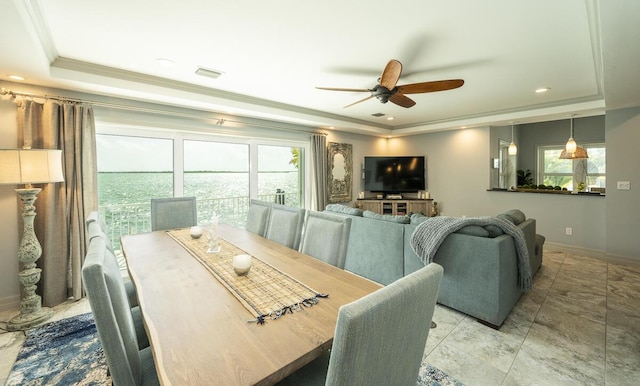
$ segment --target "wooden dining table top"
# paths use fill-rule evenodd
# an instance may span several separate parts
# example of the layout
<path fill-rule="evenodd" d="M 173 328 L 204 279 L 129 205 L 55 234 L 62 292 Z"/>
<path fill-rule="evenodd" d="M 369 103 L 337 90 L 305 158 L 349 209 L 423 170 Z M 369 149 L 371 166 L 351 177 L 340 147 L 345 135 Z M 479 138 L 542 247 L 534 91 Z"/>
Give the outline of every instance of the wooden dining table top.
<path fill-rule="evenodd" d="M 380 284 L 333 266 L 244 230 L 220 223 L 219 230 L 220 237 L 317 291 L 330 296 L 319 300 L 318 304 L 283 316 L 276 320 L 268 320 L 262 325 L 250 321 L 256 318 L 203 265 L 165 231 L 123 236 L 121 241 L 130 276 L 135 286 L 160 381 L 164 385 L 269 385 L 277 382 L 310 362 L 331 347 L 339 308 L 380 288 Z"/>

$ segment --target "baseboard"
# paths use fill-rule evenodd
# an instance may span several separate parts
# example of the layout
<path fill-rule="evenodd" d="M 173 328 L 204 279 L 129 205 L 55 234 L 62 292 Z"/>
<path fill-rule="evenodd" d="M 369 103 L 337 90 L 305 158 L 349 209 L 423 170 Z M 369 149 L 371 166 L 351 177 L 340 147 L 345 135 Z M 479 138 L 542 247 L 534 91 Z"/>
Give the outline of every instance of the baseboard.
<path fill-rule="evenodd" d="M 580 255 L 595 258 L 613 263 L 627 265 L 640 265 L 640 259 L 633 257 L 609 254 L 601 250 L 595 250 L 576 246 L 560 244 L 551 242 L 545 242 L 544 246 L 544 250 L 547 250 L 557 252 L 562 252 Z"/>
<path fill-rule="evenodd" d="M 16 295 L 17 296 L 11 296 L 3 298 L 0 298 L 0 312 L 8 311 L 12 311 L 13 310 L 18 311 L 20 307 L 20 296 Z"/>

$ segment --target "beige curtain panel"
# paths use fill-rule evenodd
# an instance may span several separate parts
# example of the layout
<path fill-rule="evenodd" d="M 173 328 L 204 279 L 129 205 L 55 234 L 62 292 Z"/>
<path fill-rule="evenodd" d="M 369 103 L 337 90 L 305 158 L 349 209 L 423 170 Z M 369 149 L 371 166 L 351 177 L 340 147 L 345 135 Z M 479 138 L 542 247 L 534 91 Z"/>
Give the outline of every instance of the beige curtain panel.
<path fill-rule="evenodd" d="M 72 297 L 79 300 L 83 295 L 81 276 L 81 267 L 86 251 L 84 220 L 92 210 L 97 210 L 97 175 L 94 114 L 91 106 L 75 102 L 52 100 L 39 103 L 31 99 L 16 99 L 19 134 L 19 143 L 37 149 L 61 149 L 63 157 L 64 182 L 45 185 L 36 202 L 37 214 L 34 228 L 42 247 L 42 256 L 37 262 L 42 271 L 38 291 L 42 296 L 44 306 L 51 307 L 61 303 Z"/>

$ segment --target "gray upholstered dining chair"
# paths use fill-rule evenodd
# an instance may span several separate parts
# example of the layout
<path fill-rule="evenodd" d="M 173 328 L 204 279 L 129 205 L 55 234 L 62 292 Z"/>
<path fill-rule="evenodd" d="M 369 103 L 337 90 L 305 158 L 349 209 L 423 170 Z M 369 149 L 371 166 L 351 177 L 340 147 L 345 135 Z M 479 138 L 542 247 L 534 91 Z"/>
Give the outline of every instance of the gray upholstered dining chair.
<path fill-rule="evenodd" d="M 293 249 L 298 250 L 301 239 L 303 225 L 305 217 L 305 209 L 277 204 L 273 204 L 271 208 L 271 212 L 268 220 L 265 234 L 265 238 L 272 240 Z"/>
<path fill-rule="evenodd" d="M 151 231 L 173 229 L 193 226 L 197 224 L 197 218 L 196 197 L 174 197 L 170 198 L 151 199 Z"/>
<path fill-rule="evenodd" d="M 246 221 L 245 226 L 245 230 L 264 237 L 266 233 L 267 224 L 271 211 L 272 203 L 255 199 L 251 199 Z"/>
<path fill-rule="evenodd" d="M 90 213 L 85 222 L 86 228 L 86 239 L 88 243 L 95 237 L 102 237 L 111 253 L 115 254 L 111 241 L 107 235 L 108 231 L 107 230 L 106 224 L 97 211 L 94 211 Z M 122 269 L 121 270 L 127 294 L 131 307 L 137 306 L 138 302 L 135 287 L 131 281 L 126 271 Z"/>
<path fill-rule="evenodd" d="M 138 302 L 136 288 L 125 270 L 124 271 L 118 266 L 124 286 L 130 308 L 130 310 L 134 323 L 138 344 L 141 349 L 149 346 L 149 340 L 145 330 L 143 317 Z M 97 238 L 102 239 L 108 251 L 107 258 L 113 257 L 117 266 L 118 263 L 113 251 L 110 241 L 100 226 L 100 221 L 87 222 L 87 238 L 90 246 L 92 241 Z"/>
<path fill-rule="evenodd" d="M 279 385 L 382 385 L 415 386 L 424 352 L 436 303 L 439 287 L 443 273 L 443 268 L 434 262 L 364 297 L 343 306 L 339 309 L 332 350 L 282 381 Z"/>
<path fill-rule="evenodd" d="M 99 338 L 103 348 L 112 380 L 114 385 L 158 385 L 159 383 L 150 347 L 139 349 L 134 323 L 130 310 L 120 272 L 114 256 L 108 250 L 104 241 L 100 236 L 91 240 L 82 270 L 82 277 L 91 309 L 93 314 Z"/>
<path fill-rule="evenodd" d="M 321 212 L 311 211 L 307 211 L 305 218 L 303 235 L 299 250 L 303 253 L 319 259 L 343 269 L 345 264 L 348 243 L 351 225 L 351 218 Z"/>

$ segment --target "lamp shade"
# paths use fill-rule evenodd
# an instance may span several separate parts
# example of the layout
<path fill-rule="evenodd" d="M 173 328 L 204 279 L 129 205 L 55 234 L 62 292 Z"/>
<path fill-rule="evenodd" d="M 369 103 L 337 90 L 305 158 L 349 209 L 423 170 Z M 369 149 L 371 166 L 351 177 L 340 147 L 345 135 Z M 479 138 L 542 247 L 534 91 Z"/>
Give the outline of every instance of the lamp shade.
<path fill-rule="evenodd" d="M 0 152 L 0 184 L 18 184 L 51 183 L 64 181 L 62 166 L 62 151 L 53 149 L 2 149 Z"/>
<path fill-rule="evenodd" d="M 574 152 L 568 152 L 565 148 L 561 153 L 559 159 L 588 159 L 588 155 L 587 150 L 581 147 L 576 147 L 576 151 Z"/>

